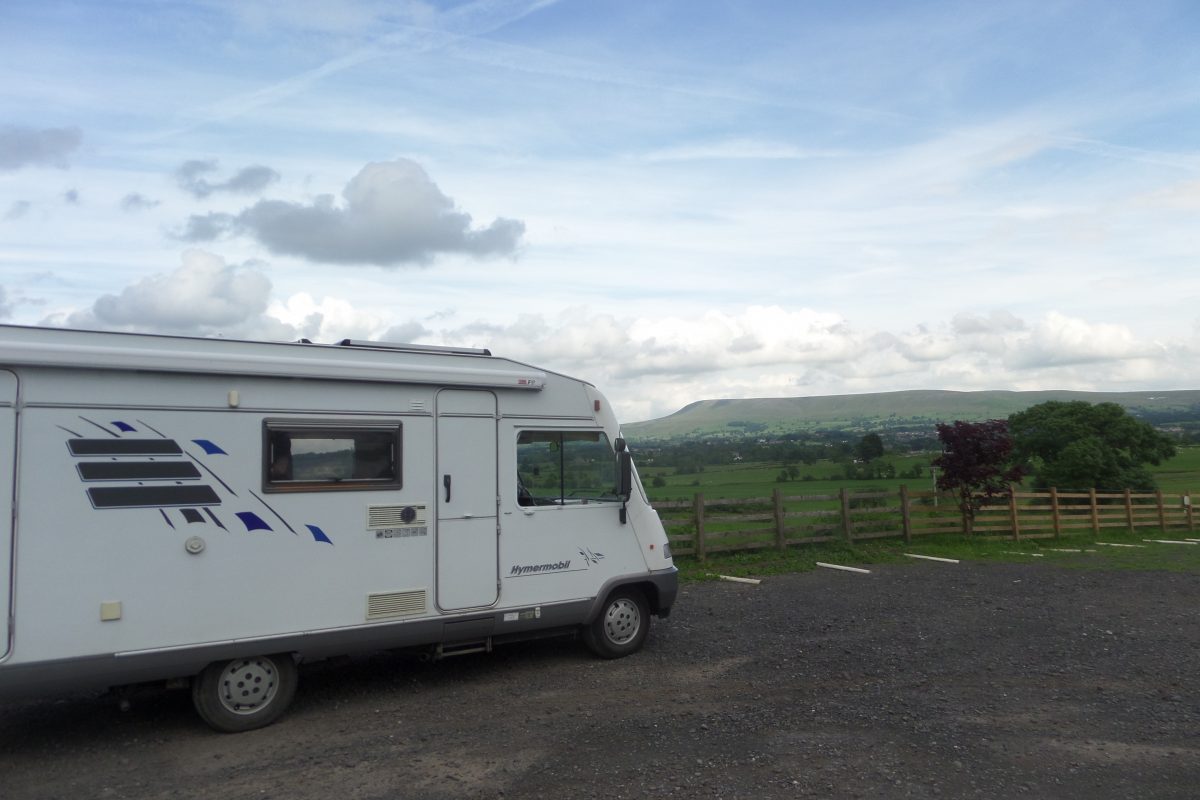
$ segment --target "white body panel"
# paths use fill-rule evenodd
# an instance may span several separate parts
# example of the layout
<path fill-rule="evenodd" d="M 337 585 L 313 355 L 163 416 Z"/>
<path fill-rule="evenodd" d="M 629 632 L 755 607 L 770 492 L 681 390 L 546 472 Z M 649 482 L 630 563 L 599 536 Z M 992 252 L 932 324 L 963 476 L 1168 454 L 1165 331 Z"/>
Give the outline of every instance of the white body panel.
<path fill-rule="evenodd" d="M 15 486 L 15 405 L 17 397 L 17 379 L 15 374 L 7 371 L 0 371 L 0 637 L 0 658 L 7 657 L 10 645 L 9 627 L 12 587 L 10 581 L 12 561 L 13 523 L 12 491 L 4 491 L 3 487 Z"/>
<path fill-rule="evenodd" d="M 38 453 L 38 473 L 22 472 L 20 539 L 21 550 L 16 570 L 17 658 L 44 660 L 107 652 L 121 652 L 324 629 L 363 622 L 367 593 L 431 588 L 432 535 L 379 541 L 365 528 L 368 504 L 428 503 L 433 491 L 432 481 L 406 457 L 410 480 L 397 499 L 372 492 L 265 494 L 260 490 L 261 417 L 251 414 L 216 412 L 176 413 L 142 409 L 133 416 L 106 414 L 104 409 L 29 409 L 23 412 L 22 454 Z M 116 419 L 142 431 L 157 430 L 181 445 L 185 458 L 198 465 L 203 479 L 187 483 L 212 486 L 220 502 L 201 506 L 94 509 L 77 472 L 77 460 L 68 451 L 66 430 L 84 432 L 86 418 L 105 425 Z M 410 454 L 432 444 L 429 419 L 405 419 L 405 448 Z M 100 603 L 121 602 L 122 619 L 100 623 Z M 193 536 L 203 540 L 205 551 L 190 555 L 184 543 Z M 225 453 L 208 455 L 194 440 L 211 441 Z M 318 526 L 328 541 L 318 540 L 306 525 Z M 183 509 L 201 512 L 190 522 Z"/>
<path fill-rule="evenodd" d="M 44 665 L 205 652 L 237 653 L 328 652 L 360 643 L 413 646 L 466 635 L 491 636 L 532 629 L 543 619 L 578 625 L 591 602 L 614 584 L 662 578 L 664 614 L 674 597 L 674 579 L 662 526 L 637 486 L 628 504 L 630 524 L 619 523 L 620 501 L 528 508 L 517 504 L 516 437 L 521 430 L 598 431 L 612 441 L 620 434 L 606 401 L 589 384 L 490 356 L 399 352 L 317 345 L 283 345 L 0 327 L 0 580 L 0 620 L 14 620 L 0 655 L 0 695 L 5 694 L 7 676 Z M 399 429 L 398 476 L 387 486 L 313 491 L 269 484 L 268 437 L 271 424 Z M 169 677 L 171 667 L 193 663 L 181 657 L 138 676 Z"/>
<path fill-rule="evenodd" d="M 437 395 L 438 556 L 437 561 L 437 605 L 443 611 L 485 606 L 495 603 L 498 596 L 497 571 L 497 541 L 498 535 L 497 504 L 496 425 L 497 402 L 494 394 L 486 391 L 442 390 Z"/>
<path fill-rule="evenodd" d="M 593 597 L 609 576 L 627 574 L 646 569 L 646 561 L 637 537 L 627 535 L 626 526 L 612 524 L 613 505 L 608 503 L 582 503 L 570 505 L 522 506 L 517 503 L 514 447 L 520 430 L 549 429 L 577 430 L 578 426 L 566 420 L 558 421 L 520 419 L 503 421 L 500 435 L 502 472 L 501 485 L 509 488 L 501 494 L 502 529 L 500 563 L 502 596 L 515 604 L 536 604 L 545 592 L 566 599 Z M 519 569 L 543 564 L 564 565 L 561 569 L 533 572 Z"/>

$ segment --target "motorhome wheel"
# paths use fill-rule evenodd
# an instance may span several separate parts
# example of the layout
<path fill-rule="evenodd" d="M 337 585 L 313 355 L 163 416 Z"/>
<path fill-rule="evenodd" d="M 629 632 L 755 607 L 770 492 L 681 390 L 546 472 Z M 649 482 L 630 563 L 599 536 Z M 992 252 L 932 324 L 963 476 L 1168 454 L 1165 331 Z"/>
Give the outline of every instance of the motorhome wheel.
<path fill-rule="evenodd" d="M 643 593 L 638 589 L 631 587 L 623 587 L 614 591 L 605 602 L 602 611 L 592 623 L 583 628 L 583 638 L 588 647 L 597 655 L 604 658 L 619 658 L 635 652 L 642 647 L 649 631 L 650 621 L 648 606 Z"/>
<path fill-rule="evenodd" d="M 284 712 L 294 696 L 297 684 L 297 670 L 291 654 L 267 655 L 214 663 L 205 668 L 193 682 L 193 703 L 200 716 L 214 729 L 224 732 L 238 732 L 256 729 L 271 724 Z"/>

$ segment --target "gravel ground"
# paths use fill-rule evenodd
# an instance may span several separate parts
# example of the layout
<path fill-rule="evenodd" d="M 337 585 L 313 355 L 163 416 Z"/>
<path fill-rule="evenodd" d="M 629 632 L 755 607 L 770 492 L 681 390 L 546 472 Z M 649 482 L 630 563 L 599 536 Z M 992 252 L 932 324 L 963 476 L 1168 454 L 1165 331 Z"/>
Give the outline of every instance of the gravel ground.
<path fill-rule="evenodd" d="M 771 578 L 759 586 L 723 583 L 684 586 L 673 617 L 656 623 L 645 651 L 621 661 L 596 661 L 576 642 L 542 641 L 421 666 L 390 655 L 304 667 L 294 709 L 272 728 L 238 735 L 213 734 L 192 714 L 188 692 L 150 692 L 137 697 L 130 711 L 119 712 L 108 698 L 86 696 L 0 707 L 0 796 L 7 798 L 487 798 L 778 798 L 811 797 L 914 798 L 1194 798 L 1200 795 L 1199 576 L 1185 574 L 1079 571 L 1048 566 L 965 564 L 884 566 L 865 576 L 829 571 Z"/>

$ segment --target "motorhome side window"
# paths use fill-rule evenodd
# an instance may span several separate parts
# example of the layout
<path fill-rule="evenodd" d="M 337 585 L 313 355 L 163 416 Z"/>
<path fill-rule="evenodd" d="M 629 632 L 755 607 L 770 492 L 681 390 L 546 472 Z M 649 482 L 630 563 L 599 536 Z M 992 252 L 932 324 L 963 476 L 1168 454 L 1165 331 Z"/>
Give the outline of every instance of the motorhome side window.
<path fill-rule="evenodd" d="M 579 505 L 601 502 L 619 502 L 615 453 L 606 435 L 598 431 L 530 431 L 520 431 L 517 442 L 518 502 L 522 506 Z"/>
<path fill-rule="evenodd" d="M 293 422 L 268 421 L 265 425 L 264 448 L 264 489 L 271 491 L 331 490 L 397 488 L 401 485 L 400 463 L 401 427 L 393 424 L 374 426 L 368 425 L 342 426 L 327 424 L 304 425 Z"/>

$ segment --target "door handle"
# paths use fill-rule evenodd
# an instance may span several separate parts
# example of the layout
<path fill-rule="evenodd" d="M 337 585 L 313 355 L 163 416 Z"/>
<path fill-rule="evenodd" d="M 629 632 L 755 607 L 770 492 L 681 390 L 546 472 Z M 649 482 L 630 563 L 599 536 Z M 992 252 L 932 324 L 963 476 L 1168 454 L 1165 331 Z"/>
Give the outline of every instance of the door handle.
<path fill-rule="evenodd" d="M 447 474 L 443 476 L 443 483 L 445 490 L 445 502 L 449 502 L 451 499 L 451 475 Z"/>

